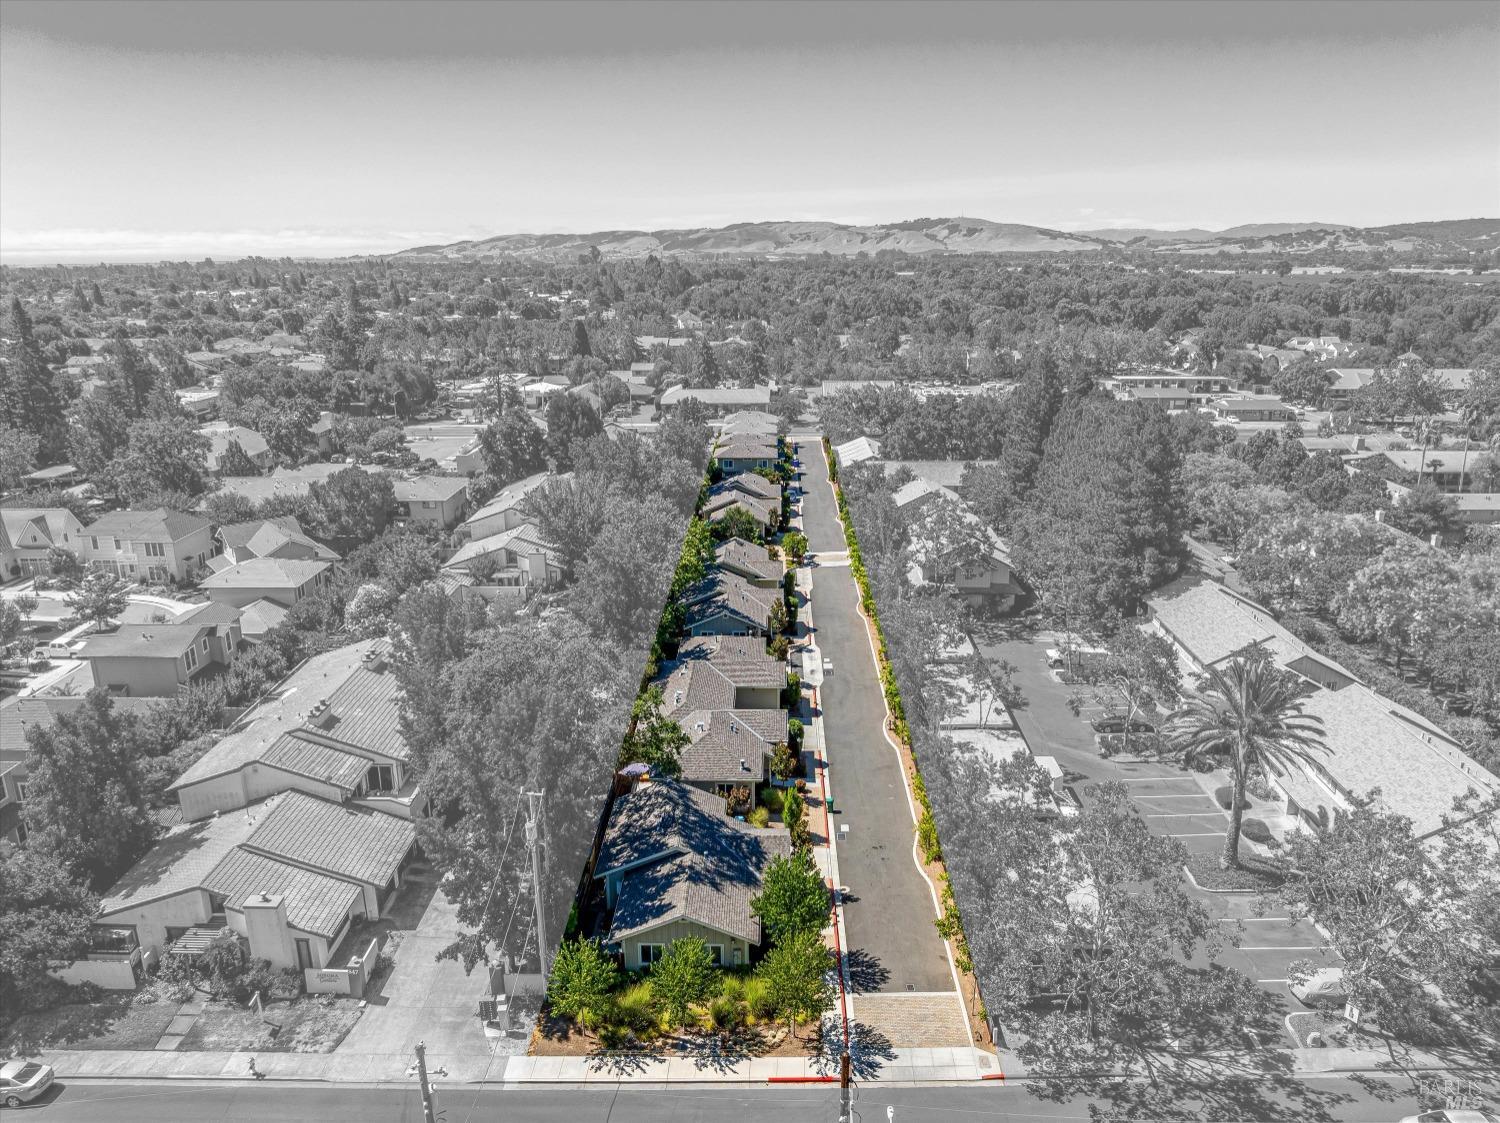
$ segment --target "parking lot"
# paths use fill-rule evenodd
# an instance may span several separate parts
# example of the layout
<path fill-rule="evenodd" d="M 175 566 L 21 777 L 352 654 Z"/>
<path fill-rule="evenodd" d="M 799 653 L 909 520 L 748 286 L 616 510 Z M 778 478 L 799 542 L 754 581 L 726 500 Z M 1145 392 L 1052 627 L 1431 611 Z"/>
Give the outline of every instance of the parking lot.
<path fill-rule="evenodd" d="M 1228 782 L 1224 774 L 1189 773 L 1171 763 L 1102 757 L 1089 722 L 1102 714 L 1098 706 L 1085 705 L 1078 717 L 1066 705 L 1073 688 L 1058 681 L 1047 665 L 1045 650 L 1055 642 L 1043 636 L 980 645 L 985 655 L 1007 659 L 1016 668 L 1015 681 L 1027 703 L 1014 716 L 1034 755 L 1053 755 L 1065 772 L 1065 780 L 1087 806 L 1089 785 L 1115 780 L 1125 784 L 1133 803 L 1153 832 L 1178 838 L 1191 854 L 1216 855 L 1224 845 L 1229 815 L 1214 801 L 1214 789 Z M 1284 913 L 1261 905 L 1257 894 L 1212 892 L 1189 885 L 1189 892 L 1224 929 L 1225 949 L 1217 959 L 1262 984 L 1269 992 L 1285 998 L 1292 963 L 1303 958 L 1330 965 L 1337 961 L 1323 956 L 1324 938 L 1309 921 L 1290 925 Z"/>

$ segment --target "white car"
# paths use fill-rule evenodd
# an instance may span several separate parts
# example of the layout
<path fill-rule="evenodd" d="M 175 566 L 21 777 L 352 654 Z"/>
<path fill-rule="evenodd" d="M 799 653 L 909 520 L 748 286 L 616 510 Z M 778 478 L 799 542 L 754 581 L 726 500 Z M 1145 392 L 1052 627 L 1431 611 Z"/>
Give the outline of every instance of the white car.
<path fill-rule="evenodd" d="M 0 1100 L 6 1107 L 16 1108 L 37 1098 L 53 1084 L 54 1070 L 50 1065 L 22 1060 L 12 1060 L 0 1065 Z"/>
<path fill-rule="evenodd" d="M 1404 1117 L 1400 1123 L 1500 1123 L 1500 1114 L 1486 1110 L 1441 1109 Z"/>
<path fill-rule="evenodd" d="M 1289 985 L 1291 994 L 1308 1007 L 1326 1006 L 1343 1006 L 1348 998 L 1341 966 L 1317 969 L 1305 979 Z"/>

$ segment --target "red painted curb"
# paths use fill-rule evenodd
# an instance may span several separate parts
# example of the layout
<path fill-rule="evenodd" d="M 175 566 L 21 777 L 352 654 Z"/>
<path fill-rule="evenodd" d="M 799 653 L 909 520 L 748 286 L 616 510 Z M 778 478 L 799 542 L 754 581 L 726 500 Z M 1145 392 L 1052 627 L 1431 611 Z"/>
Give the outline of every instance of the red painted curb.
<path fill-rule="evenodd" d="M 840 1077 L 828 1075 L 829 1076 L 774 1076 L 766 1078 L 767 1083 L 837 1083 Z"/>
<path fill-rule="evenodd" d="M 1005 1080 L 1005 1074 L 1003 1073 L 989 1074 L 981 1074 L 979 1079 L 984 1080 Z"/>

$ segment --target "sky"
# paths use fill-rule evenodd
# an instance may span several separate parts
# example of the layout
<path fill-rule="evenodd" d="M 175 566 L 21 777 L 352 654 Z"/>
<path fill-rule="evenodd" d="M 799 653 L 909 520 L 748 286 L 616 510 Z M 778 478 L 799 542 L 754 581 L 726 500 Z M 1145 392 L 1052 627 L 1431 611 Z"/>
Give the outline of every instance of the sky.
<path fill-rule="evenodd" d="M 462 2 L 7 0 L 0 7 L 0 260 L 17 263 L 372 253 L 503 233 L 677 228 L 789 219 L 867 223 L 959 215 L 1062 229 L 1224 227 L 1250 222 L 1327 222 L 1363 226 L 1500 213 L 1500 0 L 1238 2 L 848 3 Z"/>

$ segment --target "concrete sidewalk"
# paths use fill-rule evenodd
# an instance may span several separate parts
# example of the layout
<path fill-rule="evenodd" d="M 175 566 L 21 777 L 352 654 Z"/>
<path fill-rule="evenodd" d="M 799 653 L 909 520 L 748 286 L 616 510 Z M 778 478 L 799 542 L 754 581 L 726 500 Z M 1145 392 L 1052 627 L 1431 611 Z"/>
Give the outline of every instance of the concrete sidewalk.
<path fill-rule="evenodd" d="M 653 1083 L 761 1084 L 771 1082 L 823 1082 L 838 1079 L 838 1057 L 741 1057 L 737 1056 L 663 1057 L 512 1057 L 505 1066 L 504 1081 L 508 1084 L 582 1084 L 595 1085 Z M 1000 1077 L 1000 1068 L 996 1056 L 974 1048 L 916 1048 L 884 1053 L 877 1058 L 860 1058 L 855 1045 L 854 1076 L 859 1082 L 901 1083 L 957 1082 Z"/>

